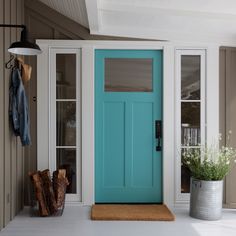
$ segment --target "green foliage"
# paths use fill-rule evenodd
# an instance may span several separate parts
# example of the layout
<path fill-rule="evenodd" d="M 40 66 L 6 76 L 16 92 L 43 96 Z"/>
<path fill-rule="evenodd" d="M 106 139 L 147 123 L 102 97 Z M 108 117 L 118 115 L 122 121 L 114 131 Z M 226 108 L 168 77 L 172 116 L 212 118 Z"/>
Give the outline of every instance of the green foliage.
<path fill-rule="evenodd" d="M 213 181 L 222 180 L 227 174 L 230 170 L 232 166 L 235 162 L 236 153 L 236 149 L 229 147 L 224 147 L 220 148 L 214 147 L 207 148 L 199 147 L 199 149 L 195 149 L 187 148 L 184 151 L 182 155 L 182 164 L 188 168 L 191 172 L 192 176 L 196 179 L 203 180 L 209 180 Z"/>

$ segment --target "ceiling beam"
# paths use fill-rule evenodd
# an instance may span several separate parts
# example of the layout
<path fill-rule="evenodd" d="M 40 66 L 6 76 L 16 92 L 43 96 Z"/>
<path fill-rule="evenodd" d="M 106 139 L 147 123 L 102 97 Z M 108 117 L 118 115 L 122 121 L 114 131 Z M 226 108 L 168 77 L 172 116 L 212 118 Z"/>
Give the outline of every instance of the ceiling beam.
<path fill-rule="evenodd" d="M 90 32 L 91 34 L 98 33 L 101 28 L 101 19 L 98 7 L 99 1 L 97 0 L 85 0 L 87 11 L 89 26 Z"/>

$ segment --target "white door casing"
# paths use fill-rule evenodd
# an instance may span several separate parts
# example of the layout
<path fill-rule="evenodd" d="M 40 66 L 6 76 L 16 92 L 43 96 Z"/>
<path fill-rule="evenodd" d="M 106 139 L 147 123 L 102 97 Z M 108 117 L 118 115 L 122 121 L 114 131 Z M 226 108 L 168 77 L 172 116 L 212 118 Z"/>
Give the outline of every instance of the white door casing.
<path fill-rule="evenodd" d="M 50 83 L 50 77 L 52 68 L 50 66 L 50 51 L 53 49 L 62 50 L 75 50 L 79 49 L 81 53 L 81 105 L 80 109 L 81 113 L 81 162 L 82 167 L 81 186 L 81 195 L 80 204 L 86 205 L 90 205 L 94 203 L 94 49 L 152 49 L 163 50 L 163 195 L 164 203 L 173 208 L 176 203 L 175 188 L 175 178 L 176 166 L 175 155 L 176 148 L 175 137 L 175 95 L 176 91 L 175 82 L 175 52 L 177 45 L 179 49 L 199 49 L 206 50 L 207 57 L 206 62 L 207 67 L 206 78 L 206 92 L 207 96 L 206 107 L 206 140 L 211 139 L 218 134 L 218 125 L 217 118 L 212 121 L 212 117 L 218 117 L 218 110 L 212 110 L 211 107 L 216 108 L 218 99 L 218 83 L 218 73 L 217 54 L 218 46 L 209 47 L 205 45 L 196 46 L 190 45 L 184 47 L 178 44 L 172 44 L 167 42 L 135 41 L 108 41 L 52 40 L 36 40 L 43 52 L 38 58 L 37 63 L 37 92 L 38 96 L 37 113 L 38 122 L 37 125 L 38 131 L 37 168 L 42 169 L 49 168 L 51 155 L 50 146 L 50 132 L 52 132 L 50 124 L 51 115 L 49 103 L 51 94 Z M 209 86 L 214 80 L 213 91 Z"/>

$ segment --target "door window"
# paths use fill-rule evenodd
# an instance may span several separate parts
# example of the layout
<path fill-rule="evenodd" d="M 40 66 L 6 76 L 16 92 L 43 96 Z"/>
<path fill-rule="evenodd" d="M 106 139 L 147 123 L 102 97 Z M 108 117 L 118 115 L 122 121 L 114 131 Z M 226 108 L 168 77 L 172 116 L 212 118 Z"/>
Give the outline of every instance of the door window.
<path fill-rule="evenodd" d="M 80 55 L 80 49 L 51 49 L 51 55 L 52 61 L 50 87 L 51 98 L 50 113 L 51 118 L 50 129 L 50 169 L 53 171 L 58 168 L 62 169 L 66 169 L 67 176 L 69 183 L 66 193 L 66 201 L 81 201 L 81 144 L 81 135 L 80 134 L 81 130 L 80 126 L 81 122 L 80 115 L 80 69 L 81 69 L 79 61 Z"/>
<path fill-rule="evenodd" d="M 201 150 L 201 146 L 204 145 L 205 135 L 205 70 L 205 50 L 185 50 L 176 50 L 177 57 L 176 64 L 177 79 L 176 82 L 176 119 L 176 125 L 177 161 L 178 165 L 176 167 L 176 189 L 177 201 L 189 201 L 190 183 L 190 178 L 191 174 L 189 169 L 184 166 L 182 162 L 182 155 L 186 149 L 192 151 Z"/>
<path fill-rule="evenodd" d="M 153 92 L 153 83 L 152 79 L 153 75 L 153 60 L 150 58 L 105 58 L 105 91 L 108 92 Z"/>

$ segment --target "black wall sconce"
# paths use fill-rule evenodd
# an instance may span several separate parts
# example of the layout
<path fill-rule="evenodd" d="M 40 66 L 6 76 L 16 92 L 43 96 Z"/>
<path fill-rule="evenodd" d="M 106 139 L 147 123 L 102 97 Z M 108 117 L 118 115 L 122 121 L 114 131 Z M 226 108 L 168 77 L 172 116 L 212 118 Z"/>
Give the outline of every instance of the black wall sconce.
<path fill-rule="evenodd" d="M 41 50 L 40 48 L 37 44 L 29 42 L 28 39 L 28 35 L 27 30 L 25 25 L 18 25 L 4 24 L 0 24 L 0 27 L 20 28 L 22 28 L 20 41 L 14 42 L 12 43 L 8 49 L 9 52 L 13 54 L 24 55 L 37 55 L 43 52 Z"/>

